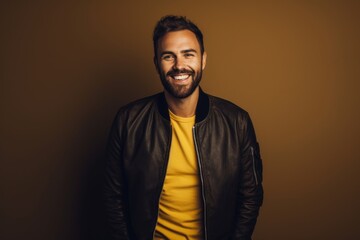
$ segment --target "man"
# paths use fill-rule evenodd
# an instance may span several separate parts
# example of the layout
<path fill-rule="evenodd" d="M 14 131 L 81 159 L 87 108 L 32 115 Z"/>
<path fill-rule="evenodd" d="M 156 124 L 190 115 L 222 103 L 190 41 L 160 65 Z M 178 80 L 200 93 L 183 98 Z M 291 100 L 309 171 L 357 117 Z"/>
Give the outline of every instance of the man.
<path fill-rule="evenodd" d="M 204 93 L 199 86 L 206 61 L 202 34 L 198 27 L 184 17 L 165 16 L 156 25 L 153 38 L 154 48 L 154 62 L 165 92 L 130 103 L 120 109 L 113 124 L 108 145 L 108 152 L 105 189 L 106 211 L 111 239 L 205 239 L 209 240 L 228 239 L 250 240 L 263 199 L 262 180 L 262 165 L 258 145 L 250 118 L 246 111 L 227 101 Z"/>

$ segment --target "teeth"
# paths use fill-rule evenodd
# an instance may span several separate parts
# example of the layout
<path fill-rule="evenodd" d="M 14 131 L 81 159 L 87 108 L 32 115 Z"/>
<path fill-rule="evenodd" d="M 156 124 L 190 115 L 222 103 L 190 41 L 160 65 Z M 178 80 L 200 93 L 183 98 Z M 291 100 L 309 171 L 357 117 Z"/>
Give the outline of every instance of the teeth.
<path fill-rule="evenodd" d="M 188 75 L 177 75 L 172 77 L 174 77 L 174 79 L 179 80 L 183 80 L 188 78 L 190 76 Z"/>

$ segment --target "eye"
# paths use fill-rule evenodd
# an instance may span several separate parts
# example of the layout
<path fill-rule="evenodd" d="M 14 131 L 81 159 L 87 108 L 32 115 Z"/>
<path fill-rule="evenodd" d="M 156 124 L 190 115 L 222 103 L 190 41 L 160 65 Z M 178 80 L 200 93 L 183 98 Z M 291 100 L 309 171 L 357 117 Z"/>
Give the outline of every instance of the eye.
<path fill-rule="evenodd" d="M 187 58 L 194 57 L 194 54 L 192 53 L 186 53 L 183 55 Z"/>
<path fill-rule="evenodd" d="M 169 54 L 168 55 L 164 55 L 162 56 L 162 60 L 169 61 L 173 60 L 174 58 L 174 56 Z"/>

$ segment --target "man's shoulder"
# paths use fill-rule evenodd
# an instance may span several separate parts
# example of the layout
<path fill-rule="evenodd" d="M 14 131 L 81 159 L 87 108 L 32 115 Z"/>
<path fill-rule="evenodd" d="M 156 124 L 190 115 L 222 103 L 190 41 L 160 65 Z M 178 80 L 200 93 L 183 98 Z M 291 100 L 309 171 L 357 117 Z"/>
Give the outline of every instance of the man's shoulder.
<path fill-rule="evenodd" d="M 231 101 L 228 100 L 223 98 L 211 95 L 209 95 L 208 94 L 211 105 L 214 110 L 222 112 L 225 114 L 232 114 L 239 115 L 237 114 L 244 115 L 248 115 L 248 112 L 244 109 Z"/>
<path fill-rule="evenodd" d="M 161 94 L 162 93 L 158 93 L 153 95 L 144 97 L 130 102 L 125 105 L 122 106 L 118 111 L 118 115 L 136 115 L 140 112 L 152 109 L 154 105 L 156 105 L 157 102 Z"/>

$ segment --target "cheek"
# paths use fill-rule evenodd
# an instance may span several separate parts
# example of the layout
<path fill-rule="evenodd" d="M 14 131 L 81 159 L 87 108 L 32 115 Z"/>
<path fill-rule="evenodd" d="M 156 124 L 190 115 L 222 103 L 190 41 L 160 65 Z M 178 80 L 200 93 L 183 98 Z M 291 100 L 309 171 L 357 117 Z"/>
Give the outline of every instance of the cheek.
<path fill-rule="evenodd" d="M 165 74 L 171 70 L 171 66 L 168 64 L 161 64 L 159 67 L 161 72 Z"/>
<path fill-rule="evenodd" d="M 201 62 L 196 62 L 192 64 L 191 67 L 196 71 L 201 71 L 202 67 L 202 66 Z"/>

